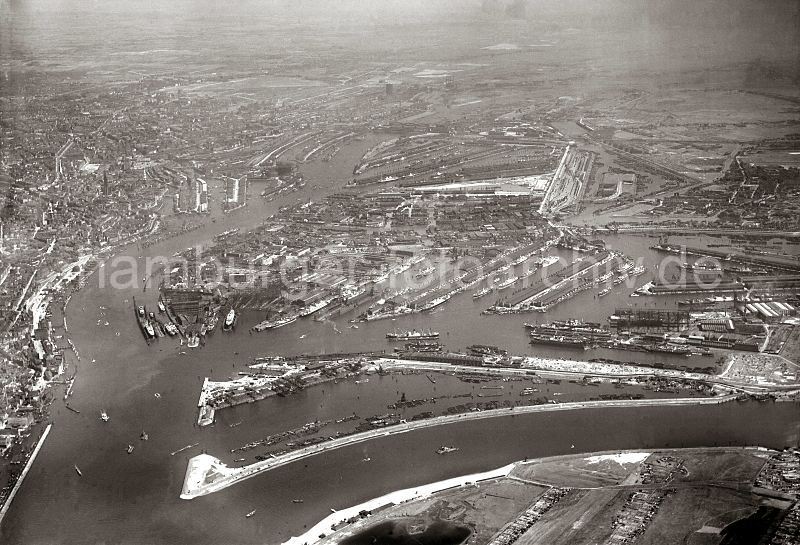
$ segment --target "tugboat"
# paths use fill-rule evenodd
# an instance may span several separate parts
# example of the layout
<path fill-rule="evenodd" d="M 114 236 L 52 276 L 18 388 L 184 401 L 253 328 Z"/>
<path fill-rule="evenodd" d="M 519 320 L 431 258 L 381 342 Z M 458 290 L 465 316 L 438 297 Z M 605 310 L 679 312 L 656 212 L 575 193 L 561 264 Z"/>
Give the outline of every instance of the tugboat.
<path fill-rule="evenodd" d="M 187 346 L 190 348 L 197 348 L 199 345 L 200 339 L 199 335 L 195 334 L 190 334 L 187 340 Z"/>
<path fill-rule="evenodd" d="M 232 307 L 227 314 L 223 323 L 223 331 L 230 331 L 234 326 L 236 322 L 236 315 L 235 311 Z"/>
<path fill-rule="evenodd" d="M 140 436 L 140 440 L 145 441 L 146 441 L 149 439 L 149 435 L 143 430 Z"/>
<path fill-rule="evenodd" d="M 104 411 L 102 411 L 100 415 L 100 419 L 104 422 L 108 422 L 109 421 L 109 417 L 107 413 Z"/>
<path fill-rule="evenodd" d="M 442 455 L 460 450 L 459 448 L 451 446 L 441 446 L 436 452 L 437 454 Z"/>
<path fill-rule="evenodd" d="M 134 446 L 130 444 L 129 443 L 126 450 L 128 454 L 131 454 L 133 452 L 134 448 Z"/>
<path fill-rule="evenodd" d="M 164 301 L 159 301 L 158 304 L 158 310 L 162 313 L 164 313 L 166 310 L 165 306 L 163 302 Z"/>

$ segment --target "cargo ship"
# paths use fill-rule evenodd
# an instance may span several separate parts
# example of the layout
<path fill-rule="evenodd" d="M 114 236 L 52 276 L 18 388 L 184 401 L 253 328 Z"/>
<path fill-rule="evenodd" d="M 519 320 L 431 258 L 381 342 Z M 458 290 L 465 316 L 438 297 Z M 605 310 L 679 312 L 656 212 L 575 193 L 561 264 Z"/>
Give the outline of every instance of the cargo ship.
<path fill-rule="evenodd" d="M 223 323 L 223 331 L 229 331 L 235 326 L 237 318 L 235 310 L 232 307 L 228 312 Z"/>
<path fill-rule="evenodd" d="M 395 351 L 401 351 L 403 350 L 411 352 L 438 352 L 442 351 L 442 345 L 435 341 L 418 340 L 406 343 L 404 349 L 396 348 Z"/>
<path fill-rule="evenodd" d="M 591 322 L 585 322 L 577 320 L 568 320 L 566 321 L 555 321 L 550 323 L 540 324 L 535 324 L 525 323 L 524 326 L 531 330 L 531 334 L 560 335 L 579 335 L 591 337 L 605 338 L 610 336 L 610 331 L 599 323 Z"/>
<path fill-rule="evenodd" d="M 568 348 L 575 348 L 584 349 L 588 348 L 586 340 L 580 337 L 570 337 L 551 335 L 544 335 L 533 333 L 530 336 L 530 343 L 563 347 Z"/>
<path fill-rule="evenodd" d="M 437 297 L 422 305 L 418 310 L 423 311 L 431 310 L 444 303 L 449 300 L 453 293 L 454 292 L 448 292 L 447 294 Z"/>
<path fill-rule="evenodd" d="M 438 339 L 440 335 L 439 332 L 430 330 L 424 331 L 418 331 L 414 329 L 412 330 L 400 331 L 396 330 L 391 332 L 386 332 L 386 338 L 390 340 L 394 340 L 398 341 L 403 340 L 421 340 Z"/>
<path fill-rule="evenodd" d="M 303 317 L 308 316 L 324 308 L 330 304 L 334 300 L 331 298 L 327 298 L 318 301 L 310 305 L 300 312 L 299 316 Z"/>
<path fill-rule="evenodd" d="M 647 352 L 656 353 L 661 353 L 672 354 L 677 355 L 690 356 L 692 352 L 691 348 L 687 346 L 683 346 L 666 344 L 662 344 L 658 345 L 653 345 L 645 348 Z"/>
<path fill-rule="evenodd" d="M 468 352 L 475 355 L 484 356 L 494 356 L 496 355 L 503 356 L 507 355 L 507 351 L 496 346 L 486 345 L 479 345 L 471 345 L 467 347 Z"/>
<path fill-rule="evenodd" d="M 285 317 L 276 321 L 272 323 L 271 329 L 279 328 L 293 323 L 299 318 L 295 315 L 291 315 L 286 317 Z"/>

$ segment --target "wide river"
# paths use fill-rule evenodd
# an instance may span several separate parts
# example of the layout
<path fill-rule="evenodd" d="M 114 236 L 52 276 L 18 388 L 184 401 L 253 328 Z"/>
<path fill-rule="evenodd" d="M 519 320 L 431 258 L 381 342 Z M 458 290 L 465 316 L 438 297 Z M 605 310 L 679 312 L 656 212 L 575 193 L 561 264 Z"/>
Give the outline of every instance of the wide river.
<path fill-rule="evenodd" d="M 587 291 L 544 316 L 483 316 L 469 294 L 459 295 L 435 313 L 348 328 L 347 315 L 337 321 L 338 329 L 306 319 L 274 332 L 248 335 L 251 315 L 232 333 L 215 332 L 203 349 L 181 354 L 176 340 L 163 339 L 147 347 L 133 319 L 132 296 L 154 307 L 155 291 L 101 289 L 95 279 L 74 296 L 68 308 L 69 331 L 82 356 L 70 404 L 81 411 L 78 415 L 66 409 L 59 396 L 52 408 L 53 429 L 2 525 L 0 541 L 10 544 L 78 543 L 277 543 L 299 533 L 331 512 L 397 489 L 497 467 L 522 458 L 612 449 L 728 445 L 796 446 L 800 437 L 800 412 L 796 403 L 737 403 L 720 406 L 589 410 L 518 416 L 462 423 L 385 438 L 319 455 L 245 481 L 216 494 L 188 501 L 178 499 L 188 459 L 202 450 L 231 462 L 230 448 L 318 418 L 375 414 L 404 390 L 410 398 L 428 396 L 433 386 L 422 376 L 372 377 L 368 384 L 328 384 L 288 398 L 276 398 L 220 412 L 216 426 L 201 429 L 195 426 L 197 397 L 204 376 L 220 379 L 236 375 L 254 355 L 337 352 L 388 348 L 384 338 L 387 328 L 409 326 L 438 328 L 447 347 L 457 349 L 473 343 L 500 345 L 516 353 L 531 353 L 521 322 L 575 316 L 602 321 L 614 310 L 614 297 L 599 299 Z M 245 211 L 222 217 L 198 230 L 148 248 L 143 255 L 169 255 L 230 228 L 254 225 L 281 206 L 301 198 L 318 198 L 335 190 L 348 178 L 357 159 L 375 140 L 347 143 L 334 161 L 304 164 L 306 189 L 270 203 L 254 199 Z M 646 250 L 647 239 L 612 240 L 613 244 L 651 262 L 657 257 Z M 457 444 L 461 450 L 445 457 L 434 454 L 441 444 Z M 461 387 L 442 380 L 437 393 L 456 392 Z M 173 451 L 196 442 L 198 446 L 172 456 Z M 634 360 L 642 355 L 618 353 L 614 357 Z M 103 409 L 112 417 L 106 424 L 97 417 Z M 124 251 L 135 258 L 140 252 L 134 244 Z M 137 438 L 144 429 L 150 436 L 145 443 Z M 131 455 L 124 453 L 129 442 L 136 447 Z M 84 476 L 80 478 L 72 467 L 77 463 Z M 258 512 L 250 519 L 243 515 L 254 509 Z"/>

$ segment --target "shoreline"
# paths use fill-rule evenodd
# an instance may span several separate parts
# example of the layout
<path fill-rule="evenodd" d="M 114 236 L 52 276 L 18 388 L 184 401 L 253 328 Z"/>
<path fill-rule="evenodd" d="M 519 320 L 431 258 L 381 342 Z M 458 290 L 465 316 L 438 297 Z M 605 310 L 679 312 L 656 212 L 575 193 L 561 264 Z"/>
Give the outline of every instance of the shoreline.
<path fill-rule="evenodd" d="M 405 433 L 417 430 L 460 422 L 544 412 L 610 408 L 618 408 L 652 406 L 673 406 L 721 404 L 737 399 L 738 395 L 728 395 L 709 398 L 662 398 L 634 400 L 586 401 L 505 408 L 443 416 L 398 424 L 394 426 L 353 434 L 323 443 L 303 448 L 272 458 L 236 468 L 232 468 L 220 460 L 208 454 L 202 454 L 191 458 L 188 462 L 180 499 L 189 500 L 220 491 L 242 480 L 248 479 L 257 475 L 324 452 L 383 437 Z"/>
<path fill-rule="evenodd" d="M 524 463 L 518 461 L 496 469 L 447 479 L 410 488 L 398 490 L 345 509 L 337 511 L 326 517 L 299 536 L 293 537 L 286 541 L 281 545 L 311 545 L 322 539 L 320 535 L 330 531 L 332 525 L 341 524 L 363 511 L 371 511 L 417 499 L 423 498 L 445 490 L 462 487 L 483 481 L 507 477 L 519 464 Z"/>
<path fill-rule="evenodd" d="M 16 481 L 15 485 L 4 504 L 0 510 L 0 526 L 14 498 L 21 486 L 27 474 L 31 468 L 38 454 L 51 430 L 53 424 L 51 423 L 46 427 L 29 458 L 22 472 Z"/>
<path fill-rule="evenodd" d="M 651 454 L 664 451 L 699 452 L 716 451 L 752 451 L 766 453 L 772 452 L 771 449 L 754 446 L 744 447 L 698 447 L 658 449 L 629 449 L 618 451 L 601 451 L 550 456 L 532 459 L 520 460 L 494 470 L 455 477 L 418 486 L 394 491 L 328 515 L 301 535 L 291 537 L 280 545 L 312 545 L 343 529 L 330 530 L 332 525 L 344 523 L 348 519 L 358 515 L 362 511 L 372 511 L 427 497 L 446 490 L 463 487 L 483 481 L 506 478 L 518 467 L 523 465 L 547 463 L 577 459 L 586 459 L 598 456 L 633 454 Z M 366 517 L 351 523 L 353 526 L 370 519 Z M 555 486 L 544 483 L 540 486 Z"/>

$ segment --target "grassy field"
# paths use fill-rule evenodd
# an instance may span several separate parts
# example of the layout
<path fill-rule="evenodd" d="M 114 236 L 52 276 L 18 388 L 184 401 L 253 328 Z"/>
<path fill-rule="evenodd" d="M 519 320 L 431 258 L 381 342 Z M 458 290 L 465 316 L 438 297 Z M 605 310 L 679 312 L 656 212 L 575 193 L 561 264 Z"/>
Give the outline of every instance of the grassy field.
<path fill-rule="evenodd" d="M 516 477 L 550 485 L 580 488 L 597 487 L 622 483 L 630 473 L 638 467 L 639 463 L 627 464 L 621 464 L 611 460 L 589 461 L 584 457 L 571 457 L 569 458 L 538 462 L 518 466 L 512 473 Z"/>
<path fill-rule="evenodd" d="M 570 545 L 578 543 L 601 543 L 611 534 L 611 524 L 617 512 L 625 502 L 627 495 L 626 491 L 611 489 L 573 491 L 560 501 L 540 520 L 518 539 L 517 545 Z"/>
<path fill-rule="evenodd" d="M 749 451 L 710 451 L 699 454 L 681 456 L 685 462 L 685 466 L 688 471 L 688 476 L 678 475 L 674 482 L 712 482 L 751 483 L 765 462 L 765 459 L 754 455 Z"/>
<path fill-rule="evenodd" d="M 674 493 L 667 496 L 657 513 L 637 542 L 642 545 L 660 545 L 668 543 L 689 543 L 693 545 L 702 545 L 708 543 L 718 543 L 720 537 L 716 532 L 735 520 L 746 517 L 757 510 L 758 502 L 748 493 L 712 487 L 700 487 L 679 489 Z M 706 526 L 705 532 L 697 532 Z"/>
<path fill-rule="evenodd" d="M 539 498 L 549 486 L 569 489 L 564 495 L 516 540 L 515 545 L 591 545 L 603 543 L 626 526 L 642 531 L 636 542 L 647 545 L 682 543 L 690 545 L 715 545 L 721 542 L 720 532 L 727 526 L 750 516 L 764 505 L 785 509 L 789 504 L 773 505 L 776 501 L 750 493 L 750 487 L 769 455 L 765 452 L 731 448 L 727 449 L 683 449 L 638 453 L 563 456 L 520 463 L 507 478 L 441 492 L 430 497 L 390 507 L 327 538 L 323 543 L 335 543 L 367 526 L 390 520 L 401 520 L 410 528 L 421 529 L 438 520 L 450 521 L 470 526 L 474 530 L 466 545 L 487 544 L 497 532 Z"/>
<path fill-rule="evenodd" d="M 386 508 L 376 515 L 338 531 L 319 543 L 338 543 L 343 539 L 375 524 L 388 520 L 403 520 L 408 528 L 415 532 L 426 527 L 433 522 L 441 520 L 462 523 L 471 527 L 473 532 L 467 543 L 474 544 L 487 543 L 493 535 L 546 490 L 546 488 L 510 479 L 501 479 L 482 483 L 478 486 L 471 486 L 440 492 L 428 498 L 417 500 Z"/>

